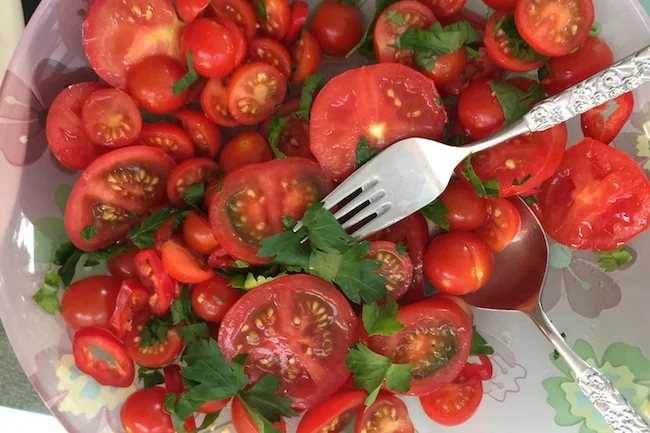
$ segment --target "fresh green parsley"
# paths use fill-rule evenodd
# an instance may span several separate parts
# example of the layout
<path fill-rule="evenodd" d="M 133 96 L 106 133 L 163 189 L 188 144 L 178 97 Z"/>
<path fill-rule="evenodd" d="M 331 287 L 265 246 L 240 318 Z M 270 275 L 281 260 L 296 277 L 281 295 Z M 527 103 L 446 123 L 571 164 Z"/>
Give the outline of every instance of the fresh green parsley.
<path fill-rule="evenodd" d="M 405 16 L 401 13 L 395 10 L 392 10 L 387 12 L 385 16 L 387 20 L 396 25 L 396 26 L 400 26 L 404 25 L 406 21 Z"/>
<path fill-rule="evenodd" d="M 391 5 L 397 2 L 397 0 L 377 0 L 375 3 L 375 12 L 372 20 L 367 25 L 363 35 L 359 42 L 347 53 L 345 57 L 348 58 L 358 52 L 362 53 L 366 51 L 372 52 L 372 36 L 376 21 L 385 9 Z"/>
<path fill-rule="evenodd" d="M 178 96 L 184 92 L 192 86 L 200 78 L 194 68 L 193 55 L 189 49 L 186 56 L 188 72 L 179 80 L 173 84 L 172 89 L 174 96 Z"/>
<path fill-rule="evenodd" d="M 524 177 L 524 178 L 520 180 L 518 179 L 514 179 L 513 181 L 513 185 L 516 186 L 520 186 L 526 183 L 531 179 L 532 179 L 532 175 L 530 174 L 529 174 Z"/>
<path fill-rule="evenodd" d="M 525 91 L 521 90 L 515 86 L 505 82 L 499 81 L 492 81 L 490 86 L 501 106 L 503 110 L 505 120 L 503 126 L 506 126 L 522 118 L 530 109 L 534 104 L 542 100 L 545 94 L 544 90 L 540 84 L 534 84 L 529 90 Z"/>
<path fill-rule="evenodd" d="M 597 37 L 601 34 L 602 30 L 602 26 L 600 23 L 596 22 L 595 21 L 590 30 L 590 36 Z"/>
<path fill-rule="evenodd" d="M 633 257 L 626 246 L 622 246 L 615 250 L 607 252 L 594 252 L 598 258 L 599 266 L 606 272 L 613 272 L 617 269 L 625 265 L 631 261 Z"/>
<path fill-rule="evenodd" d="M 117 244 L 98 251 L 90 252 L 84 254 L 85 258 L 84 266 L 89 267 L 96 266 L 100 264 L 101 262 L 106 261 L 118 255 L 124 254 L 130 250 L 130 246 L 125 243 Z"/>
<path fill-rule="evenodd" d="M 159 210 L 151 215 L 141 223 L 130 230 L 127 236 L 128 239 L 141 249 L 151 249 L 154 245 L 154 238 L 153 238 L 155 231 L 167 221 L 170 217 L 175 217 L 177 223 L 182 221 L 188 214 L 190 212 L 177 208 L 168 207 Z"/>
<path fill-rule="evenodd" d="M 376 148 L 371 147 L 370 143 L 364 136 L 360 136 L 355 154 L 355 167 L 359 168 L 375 156 L 376 156 L 378 152 Z"/>
<path fill-rule="evenodd" d="M 494 349 L 489 345 L 488 345 L 486 340 L 478 333 L 476 326 L 473 326 L 472 340 L 471 345 L 471 355 L 475 356 L 482 355 L 490 355 L 494 353 Z"/>
<path fill-rule="evenodd" d="M 264 0 L 257 0 L 255 4 L 256 13 L 262 20 L 267 21 L 268 19 L 267 11 L 266 6 Z"/>
<path fill-rule="evenodd" d="M 57 272 L 58 276 L 60 277 L 63 287 L 69 287 L 74 277 L 77 265 L 84 253 L 84 252 L 75 247 L 70 241 L 60 245 L 55 253 L 54 264 L 60 267 Z"/>
<path fill-rule="evenodd" d="M 33 296 L 33 300 L 46 312 L 50 314 L 57 314 L 60 310 L 60 302 L 58 297 L 58 293 L 62 285 L 61 278 L 58 274 L 53 272 L 49 267 L 45 273 L 45 277 L 43 282 L 40 286 L 38 292 Z"/>
<path fill-rule="evenodd" d="M 477 195 L 483 198 L 491 197 L 498 198 L 499 196 L 499 182 L 495 179 L 483 181 L 479 178 L 474 169 L 471 162 L 471 154 L 462 163 L 461 173 L 470 183 L 474 188 Z"/>
<path fill-rule="evenodd" d="M 164 378 L 163 374 L 160 369 L 157 369 L 139 366 L 137 376 L 138 380 L 142 382 L 145 389 L 147 389 L 164 383 Z"/>
<path fill-rule="evenodd" d="M 179 299 L 175 299 L 170 306 L 171 319 L 173 326 L 183 322 L 190 324 L 197 322 L 197 318 L 193 310 L 190 295 L 185 289 L 180 291 Z"/>
<path fill-rule="evenodd" d="M 297 222 L 290 217 L 288 216 L 283 216 L 282 219 L 282 223 L 285 230 L 293 230 L 293 229 L 297 224 Z"/>
<path fill-rule="evenodd" d="M 282 272 L 274 276 L 256 275 L 250 272 L 246 274 L 234 273 L 227 276 L 228 280 L 228 285 L 234 288 L 240 289 L 245 291 L 249 291 L 282 276 L 286 275 L 286 273 Z"/>
<path fill-rule="evenodd" d="M 163 343 L 166 339 L 171 325 L 170 321 L 165 318 L 154 317 L 150 319 L 144 324 L 142 329 L 139 334 L 140 340 L 140 347 L 143 348 L 154 346 Z"/>
<path fill-rule="evenodd" d="M 278 145 L 283 134 L 287 124 L 292 114 L 285 116 L 281 116 L 276 113 L 273 116 L 271 121 L 267 127 L 267 130 L 269 134 L 268 138 L 269 144 L 274 155 L 275 159 L 283 159 L 287 157 L 283 152 L 279 150 Z"/>
<path fill-rule="evenodd" d="M 552 354 L 553 361 L 554 360 L 559 360 L 560 356 L 560 354 L 556 351 L 558 350 L 554 350 Z M 561 334 L 561 336 L 565 341 L 567 337 L 567 336 L 563 331 Z"/>
<path fill-rule="evenodd" d="M 446 216 L 449 212 L 447 208 L 441 200 L 437 199 L 431 203 L 425 206 L 421 211 L 424 216 L 429 220 L 441 228 L 448 231 L 450 226 Z"/>
<path fill-rule="evenodd" d="M 202 340 L 208 340 L 210 337 L 210 330 L 206 322 L 199 322 L 180 327 L 177 330 L 178 335 L 183 339 L 185 344 L 188 345 L 198 342 Z"/>
<path fill-rule="evenodd" d="M 253 407 L 266 419 L 272 422 L 276 422 L 280 421 L 280 415 L 292 417 L 297 415 L 290 406 L 292 402 L 289 398 L 277 396 L 276 394 L 280 387 L 282 380 L 272 375 L 265 375 L 254 385 L 250 388 L 240 392 L 239 397 L 245 402 Z"/>
<path fill-rule="evenodd" d="M 396 249 L 397 253 L 403 256 L 409 256 L 408 250 L 407 249 L 403 242 L 399 242 L 396 246 Z"/>
<path fill-rule="evenodd" d="M 539 201 L 538 197 L 536 195 L 532 195 L 524 198 L 524 202 L 529 206 L 533 206 L 535 204 Z"/>
<path fill-rule="evenodd" d="M 386 336 L 391 335 L 403 329 L 404 325 L 397 321 L 398 313 L 398 306 L 396 300 L 390 300 L 380 307 L 376 302 L 368 304 L 364 304 L 362 308 L 362 320 L 365 328 L 369 336 L 376 335 L 381 335 Z"/>
<path fill-rule="evenodd" d="M 191 207 L 200 211 L 204 210 L 203 209 L 203 205 L 205 193 L 206 185 L 205 183 L 196 183 L 185 189 L 183 195 L 183 199 L 186 204 Z"/>
<path fill-rule="evenodd" d="M 299 109 L 294 113 L 309 123 L 310 120 L 310 113 L 315 94 L 317 93 L 324 83 L 324 76 L 323 72 L 319 71 L 306 78 L 302 86 Z"/>
<path fill-rule="evenodd" d="M 495 24 L 493 31 L 496 36 L 501 37 L 506 37 L 508 42 L 509 55 L 524 62 L 533 62 L 539 60 L 546 60 L 547 58 L 536 52 L 521 36 L 516 26 L 515 21 L 514 14 L 507 14 L 509 15 L 502 16 Z"/>
<path fill-rule="evenodd" d="M 91 239 L 97 234 L 98 230 L 97 226 L 93 224 L 94 225 L 89 225 L 83 228 L 81 232 L 81 236 L 87 244 L 89 244 Z"/>

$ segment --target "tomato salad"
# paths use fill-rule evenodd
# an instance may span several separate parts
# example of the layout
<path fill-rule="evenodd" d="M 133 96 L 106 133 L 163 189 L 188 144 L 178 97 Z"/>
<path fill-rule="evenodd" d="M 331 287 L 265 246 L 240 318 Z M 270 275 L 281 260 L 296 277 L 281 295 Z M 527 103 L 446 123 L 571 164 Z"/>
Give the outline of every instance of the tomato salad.
<path fill-rule="evenodd" d="M 83 36 L 88 61 L 101 80 L 70 85 L 56 99 L 47 117 L 47 137 L 53 154 L 65 168 L 81 171 L 65 207 L 65 228 L 70 241 L 61 245 L 34 300 L 49 314 L 61 313 L 72 332 L 75 365 L 103 386 L 140 387 L 121 407 L 121 422 L 128 433 L 194 432 L 208 428 L 226 405 L 232 404 L 233 424 L 239 433 L 286 431 L 285 418 L 303 414 L 298 433 L 339 432 L 354 421 L 355 433 L 413 433 L 415 429 L 400 395 L 417 396 L 432 422 L 453 426 L 469 419 L 482 401 L 482 381 L 492 378 L 491 348 L 474 328 L 472 311 L 459 296 L 481 290 L 494 270 L 494 256 L 519 237 L 521 218 L 512 201 L 522 197 L 534 209 L 550 238 L 571 248 L 596 251 L 606 272 L 632 259 L 624 244 L 649 227 L 650 184 L 637 162 L 611 145 L 630 115 L 635 101 L 630 93 L 582 115 L 583 140 L 568 149 L 567 126 L 522 136 L 465 159 L 444 194 L 420 211 L 366 240 L 353 239 L 319 202 L 340 182 L 386 147 L 405 137 L 425 137 L 459 145 L 483 138 L 516 121 L 540 99 L 559 92 L 614 62 L 610 48 L 598 37 L 592 0 L 485 0 L 496 12 L 485 18 L 464 9 L 465 0 L 379 1 L 373 20 L 365 25 L 356 2 L 325 0 L 316 8 L 310 29 L 306 27 L 309 5 L 299 0 L 129 0 L 93 0 L 84 21 Z M 371 65 L 345 71 L 325 83 L 319 67 L 324 56 L 345 57 L 367 55 Z M 74 279 L 78 263 L 90 268 L 105 262 L 111 275 Z M 288 81 L 302 84 L 299 94 L 288 87 Z"/>

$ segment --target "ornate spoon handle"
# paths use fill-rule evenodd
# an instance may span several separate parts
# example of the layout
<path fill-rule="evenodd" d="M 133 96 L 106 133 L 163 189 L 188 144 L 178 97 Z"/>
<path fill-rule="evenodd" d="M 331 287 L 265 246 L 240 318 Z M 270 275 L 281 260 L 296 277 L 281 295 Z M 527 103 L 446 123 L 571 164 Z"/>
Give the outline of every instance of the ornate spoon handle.
<path fill-rule="evenodd" d="M 543 131 L 557 125 L 633 90 L 650 81 L 650 45 L 615 64 L 609 68 L 605 69 L 576 85 L 560 93 L 537 104 L 523 119 L 531 132 Z"/>

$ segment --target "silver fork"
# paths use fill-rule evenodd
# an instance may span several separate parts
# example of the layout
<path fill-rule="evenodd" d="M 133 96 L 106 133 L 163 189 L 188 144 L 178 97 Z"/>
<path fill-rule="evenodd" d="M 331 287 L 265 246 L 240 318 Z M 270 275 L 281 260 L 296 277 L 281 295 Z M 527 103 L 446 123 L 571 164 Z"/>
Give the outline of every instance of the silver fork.
<path fill-rule="evenodd" d="M 464 147 L 455 147 L 422 138 L 411 138 L 399 141 L 386 149 L 356 171 L 323 200 L 324 207 L 329 210 L 340 204 L 344 205 L 333 214 L 339 220 L 343 220 L 345 230 L 363 223 L 351 234 L 355 237 L 362 238 L 388 227 L 422 208 L 433 201 L 446 189 L 456 166 L 471 154 L 485 150 L 523 134 L 546 130 L 631 91 L 650 80 L 650 45 L 623 60 L 559 94 L 539 103 L 521 119 L 491 137 Z"/>

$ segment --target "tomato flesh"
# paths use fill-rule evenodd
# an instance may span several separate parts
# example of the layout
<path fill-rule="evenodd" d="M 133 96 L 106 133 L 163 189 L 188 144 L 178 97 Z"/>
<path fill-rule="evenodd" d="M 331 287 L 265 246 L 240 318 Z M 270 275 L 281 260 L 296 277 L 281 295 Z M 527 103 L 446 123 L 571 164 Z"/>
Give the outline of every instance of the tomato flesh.
<path fill-rule="evenodd" d="M 290 116 L 286 124 L 277 146 L 280 151 L 287 156 L 291 156 L 315 159 L 309 148 L 309 123 L 304 119 L 295 113 L 299 108 L 300 104 L 300 100 L 296 98 L 286 102 L 279 107 L 276 113 L 280 116 Z M 271 123 L 270 119 L 261 124 L 259 132 L 268 139 L 269 132 L 268 128 Z"/>
<path fill-rule="evenodd" d="M 128 387 L 133 383 L 135 372 L 134 364 L 121 342 L 108 330 L 98 327 L 87 327 L 76 332 L 73 339 L 73 353 L 77 368 L 92 377 L 101 385 L 119 387 Z M 111 357 L 112 361 L 94 355 L 93 348 L 103 351 Z"/>
<path fill-rule="evenodd" d="M 408 413 L 406 406 L 401 400 L 394 396 L 389 394 L 380 394 L 374 403 L 364 411 L 362 415 L 357 418 L 354 431 L 356 433 L 363 433 L 364 431 L 370 433 L 382 433 L 386 432 L 399 433 L 414 433 L 414 427 Z"/>
<path fill-rule="evenodd" d="M 172 89 L 174 84 L 185 76 L 187 70 L 179 61 L 163 55 L 159 55 L 147 58 L 131 68 L 128 74 L 126 84 L 126 91 L 140 107 L 152 113 L 162 114 L 179 109 L 186 103 L 189 95 L 188 89 L 175 96 Z"/>
<path fill-rule="evenodd" d="M 168 241 L 162 246 L 161 256 L 162 262 L 166 270 L 173 279 L 181 283 L 190 284 L 197 284 L 208 280 L 214 275 L 214 271 L 207 266 L 202 258 L 196 254 L 190 251 L 183 246 L 173 241 Z"/>
<path fill-rule="evenodd" d="M 320 433 L 324 431 L 331 433 L 339 433 L 357 416 L 361 413 L 366 396 L 366 392 L 359 390 L 348 391 L 340 392 L 313 407 L 305 413 L 298 426 L 297 433 Z"/>
<path fill-rule="evenodd" d="M 296 67 L 290 81 L 301 83 L 309 76 L 316 72 L 321 62 L 321 49 L 316 38 L 310 31 L 303 29 L 298 39 L 295 43 L 292 50 L 292 57 Z"/>
<path fill-rule="evenodd" d="M 107 327 L 109 319 L 115 308 L 117 295 L 120 289 L 120 282 L 117 278 L 110 276 L 93 276 L 74 282 L 64 293 L 61 303 L 61 313 L 67 325 L 74 330 L 87 327 Z"/>
<path fill-rule="evenodd" d="M 193 210 L 184 220 L 182 229 L 183 233 L 183 239 L 185 244 L 194 251 L 202 255 L 209 255 L 214 249 L 218 247 L 218 243 L 214 237 L 209 221 L 204 215 Z"/>
<path fill-rule="evenodd" d="M 135 363 L 139 365 L 151 368 L 159 368 L 172 362 L 179 356 L 183 349 L 184 344 L 175 329 L 169 329 L 164 341 L 155 343 L 150 346 L 142 346 L 142 341 L 140 334 L 149 317 L 149 314 L 137 316 L 134 320 L 132 330 L 127 333 L 124 338 L 124 344 L 128 353 Z"/>
<path fill-rule="evenodd" d="M 109 323 L 118 338 L 123 338 L 125 334 L 131 330 L 134 316 L 146 308 L 150 297 L 148 290 L 138 281 L 134 279 L 128 279 L 122 282 L 115 304 L 115 308 L 111 315 Z"/>
<path fill-rule="evenodd" d="M 219 157 L 219 164 L 224 172 L 228 173 L 240 167 L 252 164 L 265 162 L 273 159 L 273 155 L 269 145 L 265 139 L 258 133 L 254 131 L 245 131 L 238 134 L 229 141 L 224 147 Z"/>
<path fill-rule="evenodd" d="M 163 121 L 153 124 L 145 125 L 138 139 L 139 144 L 149 146 L 160 148 L 179 163 L 194 157 L 194 148 L 192 140 L 184 130 L 177 126 Z"/>
<path fill-rule="evenodd" d="M 194 143 L 197 156 L 212 159 L 217 155 L 221 144 L 221 135 L 217 126 L 208 119 L 201 112 L 190 110 L 182 110 L 175 113 L 175 118 L 182 124 L 183 128 L 191 138 Z"/>
<path fill-rule="evenodd" d="M 228 89 L 222 79 L 213 78 L 208 81 L 201 94 L 200 99 L 201 106 L 207 118 L 211 120 L 218 125 L 226 127 L 233 127 L 239 124 L 233 117 L 228 107 L 227 97 Z"/>
<path fill-rule="evenodd" d="M 305 2 L 300 0 L 296 0 L 291 3 L 291 21 L 287 32 L 282 41 L 285 46 L 291 46 L 295 42 L 298 37 L 300 32 L 303 28 L 308 16 L 309 10 L 309 5 Z"/>
<path fill-rule="evenodd" d="M 193 158 L 178 165 L 172 172 L 167 183 L 167 194 L 171 203 L 178 207 L 185 207 L 184 194 L 187 189 L 197 184 L 206 184 L 218 177 L 218 165 L 213 160 L 205 158 Z"/>
<path fill-rule="evenodd" d="M 250 61 L 262 61 L 278 69 L 287 80 L 291 75 L 292 60 L 289 52 L 284 46 L 274 39 L 268 38 L 257 38 L 252 41 L 249 47 L 248 57 Z"/>
<path fill-rule="evenodd" d="M 481 380 L 477 379 L 466 379 L 462 376 L 442 390 L 420 397 L 420 402 L 425 412 L 430 419 L 439 424 L 447 426 L 453 426 L 461 424 L 469 420 L 476 411 L 482 399 L 483 393 L 483 388 Z"/>
<path fill-rule="evenodd" d="M 176 8 L 178 13 L 182 20 L 186 23 L 190 23 L 200 15 L 210 4 L 210 0 L 176 0 Z"/>
<path fill-rule="evenodd" d="M 413 265 L 407 253 L 404 255 L 397 251 L 396 244 L 388 241 L 376 241 L 371 244 L 368 257 L 378 261 L 382 265 L 378 272 L 386 279 L 387 299 L 399 300 L 408 290 L 412 281 L 413 269 Z"/>
<path fill-rule="evenodd" d="M 611 143 L 618 135 L 633 112 L 634 106 L 634 96 L 631 92 L 623 95 L 598 107 L 592 109 L 581 115 L 581 123 L 583 134 L 586 136 L 607 144 Z M 613 103 L 617 108 L 605 119 L 606 112 L 610 109 Z"/>
<path fill-rule="evenodd" d="M 487 244 L 490 249 L 494 252 L 499 252 L 506 248 L 516 237 L 519 234 L 521 226 L 521 217 L 518 210 L 509 200 L 501 198 L 487 198 L 487 219 L 484 224 L 475 231 Z"/>
<path fill-rule="evenodd" d="M 235 46 L 231 34 L 225 27 L 214 20 L 206 18 L 199 18 L 192 21 L 183 32 L 181 40 L 181 48 L 184 53 L 191 52 L 193 55 L 193 65 L 195 70 L 199 75 L 210 78 L 219 78 L 224 77 L 231 73 L 236 64 Z"/>
<path fill-rule="evenodd" d="M 94 143 L 110 147 L 121 147 L 131 144 L 137 140 L 142 128 L 142 117 L 134 101 L 130 96 L 118 89 L 102 89 L 91 94 L 84 102 L 81 113 L 82 124 L 87 135 Z"/>
<path fill-rule="evenodd" d="M 175 293 L 175 283 L 170 277 L 165 269 L 161 260 L 153 250 L 142 250 L 136 256 L 134 261 L 138 278 L 150 293 L 149 306 L 152 313 L 158 316 L 165 314 L 169 309 Z"/>
<path fill-rule="evenodd" d="M 219 17 L 223 17 L 231 19 L 242 31 L 245 36 L 247 41 L 253 40 L 257 30 L 257 15 L 251 3 L 245 0 L 214 0 L 210 3 L 215 14 Z"/>
<path fill-rule="evenodd" d="M 287 0 L 257 0 L 263 2 L 266 16 L 264 18 L 258 14 L 258 21 L 261 32 L 271 38 L 280 41 L 286 34 L 290 25 L 291 15 L 291 10 Z"/>
<path fill-rule="evenodd" d="M 264 62 L 251 62 L 237 69 L 231 78 L 227 98 L 229 111 L 236 122 L 246 125 L 252 125 L 260 122 L 272 114 L 275 110 L 275 106 L 283 101 L 286 94 L 286 80 L 280 71 L 274 67 Z"/>
<path fill-rule="evenodd" d="M 519 39 L 518 35 L 505 32 L 503 23 L 498 30 L 495 30 L 497 23 L 506 20 L 513 24 L 514 20 L 513 15 L 502 12 L 496 12 L 489 18 L 485 31 L 484 42 L 487 53 L 494 62 L 500 67 L 506 70 L 514 72 L 526 72 L 535 70 L 539 68 L 544 64 L 544 60 L 527 46 L 523 48 L 518 48 L 518 51 L 514 51 L 511 45 L 511 38 Z"/>

